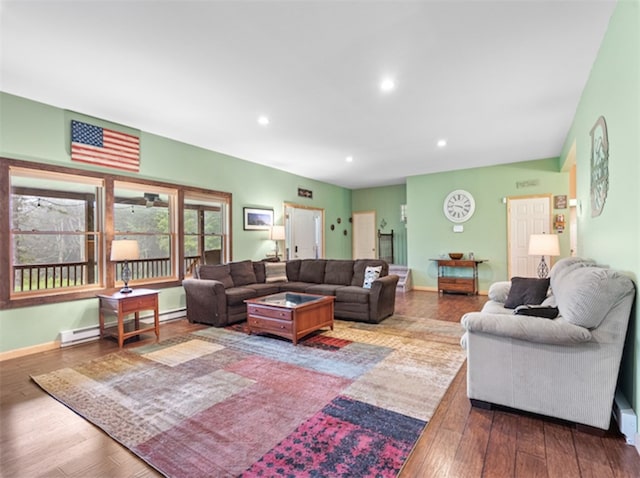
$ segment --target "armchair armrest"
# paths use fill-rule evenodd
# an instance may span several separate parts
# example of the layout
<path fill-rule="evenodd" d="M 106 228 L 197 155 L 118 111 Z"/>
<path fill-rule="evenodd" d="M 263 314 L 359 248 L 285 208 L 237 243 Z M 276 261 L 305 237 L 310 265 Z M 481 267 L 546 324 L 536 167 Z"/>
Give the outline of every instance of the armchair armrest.
<path fill-rule="evenodd" d="M 391 274 L 377 279 L 372 283 L 369 298 L 370 319 L 376 323 L 393 314 L 395 307 L 396 288 L 399 278 L 397 275 Z"/>
<path fill-rule="evenodd" d="M 215 280 L 195 279 L 185 279 L 182 284 L 185 290 L 186 296 L 187 319 L 191 322 L 195 322 L 204 323 L 219 327 L 227 325 L 228 320 L 227 315 L 227 303 L 224 285 L 219 281 Z"/>
<path fill-rule="evenodd" d="M 553 320 L 528 316 L 501 314 L 491 314 L 479 312 L 472 312 L 464 315 L 461 320 L 462 325 L 467 331 L 480 333 L 544 344 L 568 345 L 589 342 L 593 335 L 588 329 L 568 323 L 561 316 Z"/>

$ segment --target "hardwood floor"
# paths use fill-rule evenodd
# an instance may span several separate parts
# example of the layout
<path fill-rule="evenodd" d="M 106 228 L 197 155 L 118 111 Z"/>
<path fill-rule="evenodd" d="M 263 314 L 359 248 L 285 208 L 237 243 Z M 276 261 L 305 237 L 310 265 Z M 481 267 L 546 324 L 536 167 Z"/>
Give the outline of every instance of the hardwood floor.
<path fill-rule="evenodd" d="M 466 367 L 462 367 L 400 474 L 401 478 L 422 477 L 640 477 L 640 457 L 633 447 L 626 445 L 623 438 L 613 433 L 600 437 L 575 430 L 569 425 L 523 414 L 472 408 L 466 396 Z M 106 339 L 83 345 L 40 353 L 0 363 L 0 477 L 157 477 L 158 473 L 98 429 L 47 395 L 30 380 L 30 375 L 43 373 L 86 361 L 117 350 L 117 344 Z M 396 314 L 458 321 L 463 313 L 481 308 L 487 297 L 481 296 L 439 295 L 435 293 L 413 291 L 397 297 Z M 161 339 L 202 328 L 183 319 L 163 324 L 161 330 Z M 147 335 L 144 340 L 127 345 L 131 347 L 154 341 L 153 335 Z"/>

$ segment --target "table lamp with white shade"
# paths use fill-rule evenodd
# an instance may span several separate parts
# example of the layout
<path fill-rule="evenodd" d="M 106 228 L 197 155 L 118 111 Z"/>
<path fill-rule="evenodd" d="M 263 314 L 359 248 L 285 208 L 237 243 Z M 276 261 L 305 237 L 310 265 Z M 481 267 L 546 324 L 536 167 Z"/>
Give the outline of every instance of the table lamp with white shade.
<path fill-rule="evenodd" d="M 112 243 L 110 260 L 113 262 L 124 262 L 121 272 L 121 278 L 124 283 L 124 287 L 119 291 L 122 293 L 129 293 L 133 290 L 127 285 L 131 278 L 131 271 L 128 264 L 128 260 L 135 260 L 139 259 L 139 246 L 137 240 L 114 240 Z"/>
<path fill-rule="evenodd" d="M 271 227 L 270 235 L 270 239 L 275 242 L 275 256 L 276 260 L 279 260 L 279 251 L 278 242 L 285 239 L 285 226 L 281 225 L 275 225 Z"/>
<path fill-rule="evenodd" d="M 541 256 L 540 262 L 537 268 L 538 278 L 546 278 L 549 272 L 549 268 L 545 260 L 545 256 L 556 256 L 560 255 L 558 236 L 554 234 L 532 234 L 529 239 L 529 245 L 528 254 L 531 255 Z"/>

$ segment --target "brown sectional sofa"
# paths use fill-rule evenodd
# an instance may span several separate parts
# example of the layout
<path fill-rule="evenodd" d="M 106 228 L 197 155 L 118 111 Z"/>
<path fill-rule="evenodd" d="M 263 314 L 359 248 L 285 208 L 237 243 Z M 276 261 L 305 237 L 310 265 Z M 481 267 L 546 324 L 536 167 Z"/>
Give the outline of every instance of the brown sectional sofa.
<path fill-rule="evenodd" d="M 243 300 L 286 291 L 335 296 L 334 314 L 336 318 L 373 323 L 378 323 L 394 313 L 395 295 L 398 275 L 389 275 L 386 261 L 370 259 L 351 260 L 305 259 L 286 262 L 286 281 L 270 282 L 266 280 L 266 262 L 253 262 L 249 260 L 221 265 L 202 265 L 197 268 L 192 279 L 184 279 L 183 284 L 186 294 L 187 317 L 190 322 L 204 323 L 220 327 L 246 320 L 246 305 Z M 382 266 L 380 277 L 373 282 L 370 289 L 363 287 L 366 266 Z"/>

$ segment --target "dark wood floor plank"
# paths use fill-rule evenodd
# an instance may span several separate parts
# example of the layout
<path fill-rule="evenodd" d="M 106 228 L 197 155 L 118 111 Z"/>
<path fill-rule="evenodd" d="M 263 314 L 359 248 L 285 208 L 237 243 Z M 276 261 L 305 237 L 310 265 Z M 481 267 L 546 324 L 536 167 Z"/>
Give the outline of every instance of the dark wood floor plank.
<path fill-rule="evenodd" d="M 526 415 L 519 415 L 518 418 L 519 423 L 518 427 L 517 450 L 524 453 L 543 459 L 546 459 L 544 435 L 544 422 Z"/>
<path fill-rule="evenodd" d="M 613 478 L 614 474 L 609 462 L 607 454 L 605 450 L 602 438 L 586 433 L 578 431 L 573 431 L 574 442 L 579 466 L 583 478 Z"/>
<path fill-rule="evenodd" d="M 488 444 L 484 468 L 482 476 L 488 478 L 500 478 L 513 476 L 515 471 L 515 462 L 518 427 L 518 420 L 516 416 L 505 412 L 495 411 Z"/>
<path fill-rule="evenodd" d="M 545 445 L 547 461 L 547 469 L 549 478 L 580 478 L 580 474 L 575 447 L 574 447 L 572 431 L 568 425 L 561 425 L 548 422 L 544 424 Z"/>
<path fill-rule="evenodd" d="M 478 477 L 482 475 L 489 438 L 494 412 L 490 410 L 485 410 L 476 408 L 472 408 L 469 413 L 466 426 L 450 470 L 452 476 L 471 476 Z"/>
<path fill-rule="evenodd" d="M 547 472 L 546 463 L 543 458 L 523 452 L 517 452 L 516 456 L 515 478 L 545 478 L 548 476 Z"/>

